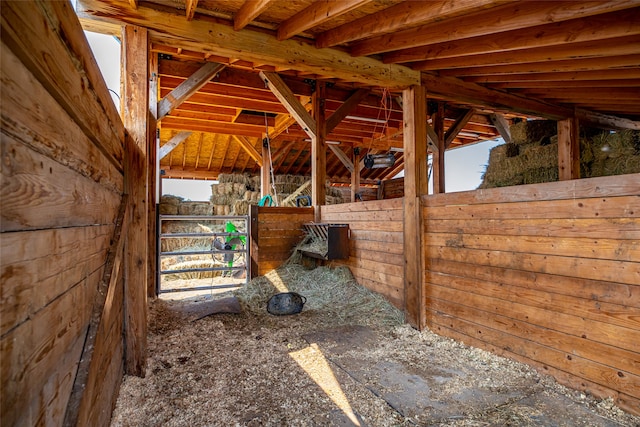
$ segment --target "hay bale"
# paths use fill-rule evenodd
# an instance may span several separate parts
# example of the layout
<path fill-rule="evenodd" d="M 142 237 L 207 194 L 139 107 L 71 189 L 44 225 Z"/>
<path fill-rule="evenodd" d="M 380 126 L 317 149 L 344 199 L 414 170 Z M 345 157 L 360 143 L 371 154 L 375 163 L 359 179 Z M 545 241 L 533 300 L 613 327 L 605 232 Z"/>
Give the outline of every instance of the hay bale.
<path fill-rule="evenodd" d="M 233 215 L 247 215 L 248 213 L 249 208 L 249 204 L 247 201 L 243 200 L 238 200 L 234 202 L 232 212 Z"/>
<path fill-rule="evenodd" d="M 506 157 L 515 157 L 519 155 L 520 153 L 519 145 L 512 143 L 508 143 L 504 146 L 506 147 L 506 151 L 505 153 Z"/>
<path fill-rule="evenodd" d="M 178 207 L 178 215 L 212 215 L 213 211 L 212 203 L 207 202 L 182 202 Z"/>
<path fill-rule="evenodd" d="M 557 124 L 555 121 L 545 120 L 530 120 L 517 123 L 511 126 L 510 129 L 512 143 L 519 145 L 529 144 L 534 143 L 539 144 L 547 138 L 549 138 L 557 134 Z"/>
<path fill-rule="evenodd" d="M 162 203 L 160 203 L 159 208 L 159 213 L 162 215 L 177 215 L 178 213 L 178 205 L 174 205 Z"/>

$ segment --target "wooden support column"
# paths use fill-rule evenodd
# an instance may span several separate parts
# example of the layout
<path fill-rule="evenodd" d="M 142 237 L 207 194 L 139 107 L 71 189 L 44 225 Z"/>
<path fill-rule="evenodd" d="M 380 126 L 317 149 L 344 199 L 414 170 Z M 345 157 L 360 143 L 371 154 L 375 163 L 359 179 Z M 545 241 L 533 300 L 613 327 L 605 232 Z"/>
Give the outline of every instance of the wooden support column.
<path fill-rule="evenodd" d="M 147 142 L 148 188 L 148 249 L 149 263 L 147 285 L 147 296 L 154 299 L 157 295 L 157 224 L 156 217 L 159 210 L 157 192 L 157 187 L 159 178 L 157 157 L 158 153 L 157 120 L 158 114 L 157 110 L 159 89 L 158 74 L 158 54 L 149 52 L 149 73 L 148 78 L 149 86 L 148 117 Z"/>
<path fill-rule="evenodd" d="M 423 263 L 421 213 L 420 196 L 428 193 L 427 167 L 427 133 L 426 110 L 426 94 L 424 86 L 413 86 L 403 91 L 404 145 L 405 168 L 404 187 L 404 276 L 405 318 L 408 323 L 414 327 L 421 330 L 426 327 L 426 304 L 423 280 Z"/>
<path fill-rule="evenodd" d="M 315 133 L 312 139 L 312 204 L 316 209 L 316 221 L 319 221 L 319 206 L 324 205 L 326 200 L 326 146 L 325 142 L 326 138 L 325 104 L 326 94 L 326 86 L 324 82 L 318 81 L 312 99 L 313 107 L 313 117 L 315 121 Z"/>
<path fill-rule="evenodd" d="M 147 205 L 148 163 L 147 159 L 149 99 L 148 68 L 148 34 L 145 28 L 130 26 L 124 26 L 122 37 L 122 69 L 124 107 L 122 113 L 126 133 L 125 140 L 125 191 L 129 196 L 131 216 L 129 220 L 130 226 L 125 245 L 124 304 L 125 373 L 143 377 L 146 369 L 147 345 L 147 274 L 149 262 L 148 255 L 148 214 Z"/>
<path fill-rule="evenodd" d="M 351 172 L 351 202 L 356 202 L 356 195 L 360 190 L 360 169 L 356 166 L 355 166 Z M 359 164 L 360 160 L 360 156 L 358 148 L 354 148 L 353 153 L 353 165 L 360 165 Z"/>
<path fill-rule="evenodd" d="M 445 151 L 446 147 L 444 127 L 444 103 L 438 101 L 438 110 L 433 116 L 433 125 L 436 137 L 437 150 L 433 150 L 433 190 L 435 194 L 445 192 Z"/>
<path fill-rule="evenodd" d="M 270 194 L 271 184 L 271 178 L 270 174 L 271 162 L 269 156 L 269 148 L 263 141 L 262 148 L 262 160 L 263 158 L 261 169 L 261 197 L 263 197 Z"/>
<path fill-rule="evenodd" d="M 579 135 L 579 120 L 576 118 L 570 118 L 557 122 L 558 146 L 558 156 L 559 180 L 580 179 L 580 158 Z"/>

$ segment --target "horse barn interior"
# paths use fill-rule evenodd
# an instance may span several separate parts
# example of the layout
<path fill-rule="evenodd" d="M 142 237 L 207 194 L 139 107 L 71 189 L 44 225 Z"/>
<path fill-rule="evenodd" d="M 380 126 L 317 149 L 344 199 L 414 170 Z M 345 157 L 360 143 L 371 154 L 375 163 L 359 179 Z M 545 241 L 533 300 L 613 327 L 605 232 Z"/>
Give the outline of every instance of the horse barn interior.
<path fill-rule="evenodd" d="M 349 224 L 349 257 L 329 262 L 332 267 L 347 267 L 359 285 L 382 296 L 403 314 L 410 331 L 428 331 L 530 366 L 568 387 L 598 399 L 610 399 L 630 417 L 640 416 L 640 163 L 634 173 L 597 176 L 584 173 L 580 135 L 597 129 L 616 134 L 635 132 L 636 151 L 640 153 L 640 3 L 632 0 L 583 1 L 215 0 L 78 0 L 1 2 L 2 147 L 1 226 L 1 425 L 109 425 L 123 378 L 149 376 L 149 304 L 156 300 L 159 182 L 162 178 L 217 179 L 222 173 L 260 177 L 262 197 L 268 195 L 274 175 L 310 176 L 310 207 L 252 207 L 251 275 L 266 275 L 285 261 L 300 239 L 303 223 Z M 555 179 L 546 182 L 446 193 L 444 151 L 500 137 L 513 145 L 510 125 L 551 120 L 557 133 Z M 117 36 L 122 45 L 121 107 L 115 106 L 82 30 Z M 347 203 L 327 204 L 327 190 L 343 188 Z M 352 416 L 350 425 L 392 425 Z M 236 425 L 285 425 L 263 419 L 261 424 L 236 419 Z M 406 420 L 393 425 L 448 425 Z M 382 162 L 381 167 L 364 167 L 366 161 Z M 207 365 L 214 371 L 229 367 Z"/>

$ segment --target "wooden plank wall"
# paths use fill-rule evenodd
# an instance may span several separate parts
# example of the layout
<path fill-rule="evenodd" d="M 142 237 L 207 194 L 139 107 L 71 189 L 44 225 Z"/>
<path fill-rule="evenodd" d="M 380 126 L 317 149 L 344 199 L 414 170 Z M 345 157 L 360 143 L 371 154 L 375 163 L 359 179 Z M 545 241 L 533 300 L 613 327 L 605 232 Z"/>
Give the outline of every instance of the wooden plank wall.
<path fill-rule="evenodd" d="M 1 277 L 0 308 L 1 410 L 0 425 L 62 425 L 83 345 L 97 287 L 102 276 L 123 188 L 122 157 L 123 128 L 70 4 L 66 2 L 2 2 L 1 83 L 1 141 L 2 159 L 0 195 L 0 273 Z M 82 425 L 108 425 L 122 375 L 122 287 L 110 291 L 103 315 L 105 323 L 98 335 L 87 396 L 92 398 L 78 423 Z"/>
<path fill-rule="evenodd" d="M 251 241 L 250 251 L 251 255 L 251 278 L 262 275 L 278 267 L 291 256 L 293 250 L 305 235 L 301 224 L 313 222 L 314 218 L 314 209 L 310 207 L 305 208 L 283 207 L 259 207 L 252 204 L 250 213 Z"/>
<path fill-rule="evenodd" d="M 404 277 L 403 252 L 403 199 L 361 202 L 333 205 L 321 206 L 321 222 L 349 224 L 351 234 L 350 243 L 350 258 L 346 260 L 339 260 L 333 261 L 333 265 L 344 265 L 348 266 L 359 284 L 383 295 L 398 308 L 404 308 Z"/>
<path fill-rule="evenodd" d="M 400 177 L 402 178 L 398 178 L 382 181 L 379 188 L 379 199 L 387 199 L 400 198 L 404 197 L 404 177 Z"/>
<path fill-rule="evenodd" d="M 640 174 L 627 175 L 427 196 L 421 198 L 426 258 L 425 284 L 428 324 L 435 332 L 530 364 L 574 388 L 587 390 L 597 396 L 613 396 L 617 404 L 633 413 L 640 413 L 640 249 Z"/>

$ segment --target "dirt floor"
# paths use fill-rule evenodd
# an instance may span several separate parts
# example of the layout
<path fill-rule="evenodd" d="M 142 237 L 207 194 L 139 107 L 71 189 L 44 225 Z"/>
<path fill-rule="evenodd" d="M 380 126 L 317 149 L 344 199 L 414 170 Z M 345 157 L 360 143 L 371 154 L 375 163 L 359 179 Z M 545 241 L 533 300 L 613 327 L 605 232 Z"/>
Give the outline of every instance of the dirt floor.
<path fill-rule="evenodd" d="M 112 420 L 112 426 L 640 426 L 640 418 L 624 413 L 609 400 L 601 400 L 561 386 L 527 366 L 425 331 L 419 332 L 401 323 L 401 314 L 377 296 L 356 285 L 346 269 L 331 270 L 325 267 L 309 271 L 294 266 L 257 281 L 237 292 L 237 299 L 229 292 L 175 300 L 158 299 L 150 304 L 148 369 L 145 378 L 125 377 Z M 265 309 L 267 296 L 282 290 L 296 291 L 309 299 L 300 315 L 272 316 Z"/>

